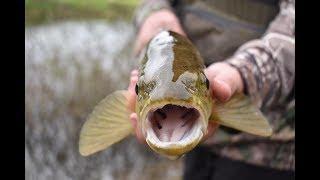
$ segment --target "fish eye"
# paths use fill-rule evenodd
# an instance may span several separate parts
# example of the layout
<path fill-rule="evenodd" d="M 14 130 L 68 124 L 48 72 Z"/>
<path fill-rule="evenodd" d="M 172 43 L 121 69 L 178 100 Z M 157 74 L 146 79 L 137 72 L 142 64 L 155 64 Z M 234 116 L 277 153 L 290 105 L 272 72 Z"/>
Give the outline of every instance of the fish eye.
<path fill-rule="evenodd" d="M 135 90 L 135 91 L 138 96 L 138 85 L 136 83 Z"/>
<path fill-rule="evenodd" d="M 206 80 L 206 85 L 207 89 L 209 89 L 210 83 L 207 77 Z"/>

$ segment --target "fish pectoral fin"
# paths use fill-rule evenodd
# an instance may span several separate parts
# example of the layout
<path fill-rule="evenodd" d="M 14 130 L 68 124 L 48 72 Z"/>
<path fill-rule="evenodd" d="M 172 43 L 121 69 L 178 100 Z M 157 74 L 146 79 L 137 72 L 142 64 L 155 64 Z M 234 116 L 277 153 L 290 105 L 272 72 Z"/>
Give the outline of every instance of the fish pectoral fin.
<path fill-rule="evenodd" d="M 213 120 L 222 125 L 252 134 L 262 136 L 272 136 L 272 129 L 268 121 L 257 107 L 253 105 L 248 97 L 243 94 L 235 94 L 228 102 L 224 103 L 217 102 L 212 114 Z"/>
<path fill-rule="evenodd" d="M 121 91 L 116 91 L 104 98 L 94 109 L 92 113 L 91 113 L 81 129 L 79 143 L 79 151 L 82 156 L 87 156 L 107 148 L 115 143 L 120 141 L 125 138 L 133 132 L 133 128 L 129 120 L 129 116 L 130 112 L 128 109 L 128 91 L 123 90 Z"/>

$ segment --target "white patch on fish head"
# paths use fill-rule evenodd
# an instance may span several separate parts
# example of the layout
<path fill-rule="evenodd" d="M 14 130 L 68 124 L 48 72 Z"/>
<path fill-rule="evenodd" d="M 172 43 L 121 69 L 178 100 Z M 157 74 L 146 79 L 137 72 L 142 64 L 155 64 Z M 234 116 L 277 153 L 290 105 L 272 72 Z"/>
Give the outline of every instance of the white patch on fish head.
<path fill-rule="evenodd" d="M 173 68 L 174 54 L 173 49 L 175 38 L 167 31 L 162 31 L 151 40 L 147 50 L 147 56 L 148 60 L 146 63 L 144 70 L 144 75 L 140 79 L 147 83 L 153 81 L 157 83 L 154 88 L 150 94 L 150 100 L 154 100 L 168 97 L 180 99 L 187 99 L 191 97 L 191 95 L 187 88 L 185 84 L 186 81 L 196 81 L 197 75 L 189 72 L 184 72 L 175 83 L 172 80 L 174 76 Z"/>
<path fill-rule="evenodd" d="M 172 68 L 174 57 L 173 49 L 174 41 L 174 37 L 170 35 L 168 31 L 163 31 L 153 38 L 149 44 L 147 51 L 147 54 L 148 60 L 146 63 L 144 70 L 144 79 L 146 83 L 147 83 L 153 80 L 158 79 L 162 76 L 161 78 L 165 78 L 168 79 L 172 78 L 174 74 L 173 73 Z"/>

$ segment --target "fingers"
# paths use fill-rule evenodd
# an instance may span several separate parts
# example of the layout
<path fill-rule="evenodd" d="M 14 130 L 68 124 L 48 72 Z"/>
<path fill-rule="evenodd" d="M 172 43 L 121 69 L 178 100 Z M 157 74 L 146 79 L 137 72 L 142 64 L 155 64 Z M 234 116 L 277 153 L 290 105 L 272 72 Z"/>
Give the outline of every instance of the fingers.
<path fill-rule="evenodd" d="M 137 70 L 133 70 L 131 73 L 130 80 L 129 84 L 128 89 L 129 92 L 135 94 L 135 87 L 138 80 L 138 72 Z"/>
<path fill-rule="evenodd" d="M 170 25 L 167 25 L 167 27 L 159 27 L 152 29 L 147 29 L 145 28 L 140 31 L 136 40 L 135 43 L 134 47 L 133 52 L 135 56 L 138 56 L 139 54 L 142 50 L 149 42 L 152 38 L 158 34 L 161 30 L 170 30 L 180 34 L 184 36 L 186 36 L 186 34 L 183 30 L 181 26 L 178 22 L 176 22 Z"/>
<path fill-rule="evenodd" d="M 171 24 L 168 28 L 165 29 L 173 31 L 177 33 L 186 37 L 187 36 L 179 22 L 178 18 L 176 18 L 175 21 L 172 22 L 172 26 Z"/>
<path fill-rule="evenodd" d="M 138 72 L 137 70 L 133 70 L 131 73 L 130 80 L 128 88 L 129 93 L 128 102 L 128 107 L 131 112 L 134 112 L 135 110 L 136 96 L 135 87 L 138 80 Z"/>
<path fill-rule="evenodd" d="M 213 95 L 219 100 L 223 102 L 227 101 L 230 97 L 232 93 L 232 82 L 231 84 L 229 78 L 228 74 L 224 73 L 227 70 L 219 63 L 217 63 L 210 66 L 206 69 L 205 68 L 205 73 L 210 82 L 210 86 L 213 92 Z M 224 76 L 228 75 L 227 76 L 227 77 Z"/>
<path fill-rule="evenodd" d="M 142 133 L 140 128 L 138 128 L 138 117 L 136 113 L 132 113 L 130 116 L 130 121 L 135 131 L 135 134 L 138 141 L 142 144 L 146 144 L 145 138 L 144 137 Z"/>
<path fill-rule="evenodd" d="M 129 109 L 130 109 L 132 113 L 131 113 L 129 118 L 132 125 L 135 131 L 135 134 L 137 139 L 140 143 L 144 144 L 146 143 L 143 135 L 140 128 L 138 128 L 138 117 L 136 113 L 135 112 L 135 106 L 136 98 L 135 87 L 138 80 L 138 70 L 135 70 L 131 71 L 130 81 L 128 89 L 129 93 L 130 91 L 129 102 Z"/>
<path fill-rule="evenodd" d="M 179 20 L 173 12 L 167 9 L 163 9 L 152 13 L 144 22 L 141 27 L 137 36 L 133 52 L 135 56 L 138 56 L 141 51 L 149 42 L 153 37 L 161 31 L 164 30 L 170 30 L 178 33 L 182 35 L 186 36 L 186 33 L 184 32 Z"/>
<path fill-rule="evenodd" d="M 161 22 L 159 19 L 159 13 L 161 14 L 161 12 L 156 12 L 156 13 L 151 14 L 145 21 L 141 27 L 137 36 L 134 48 L 134 54 L 137 56 L 141 51 L 147 44 L 152 38 L 154 36 L 159 32 L 161 31 Z"/>
<path fill-rule="evenodd" d="M 217 99 L 223 102 L 224 102 L 228 101 L 235 92 L 241 92 L 243 88 L 242 81 L 241 77 L 238 71 L 233 67 L 225 63 L 215 63 L 208 67 L 205 71 L 205 73 L 210 82 L 210 87 L 212 88 L 213 94 Z"/>
<path fill-rule="evenodd" d="M 147 26 L 146 28 L 142 28 L 139 33 L 135 42 L 134 48 L 133 52 L 135 56 L 139 56 L 138 55 L 141 51 L 148 43 L 152 38 L 153 37 L 159 32 L 162 30 L 154 27 L 149 27 Z M 153 25 L 148 25 L 151 26 Z"/>
<path fill-rule="evenodd" d="M 209 137 L 213 136 L 213 135 L 216 131 L 219 126 L 220 125 L 214 122 L 210 121 L 209 120 L 207 131 L 208 132 L 204 135 L 203 140 L 203 141 L 207 140 Z"/>
<path fill-rule="evenodd" d="M 212 88 L 213 86 L 213 90 L 215 97 L 217 97 L 220 101 L 225 102 L 229 100 L 231 96 L 235 91 L 236 87 L 235 88 L 235 84 L 232 79 L 229 75 L 224 73 L 220 73 L 214 78 Z"/>

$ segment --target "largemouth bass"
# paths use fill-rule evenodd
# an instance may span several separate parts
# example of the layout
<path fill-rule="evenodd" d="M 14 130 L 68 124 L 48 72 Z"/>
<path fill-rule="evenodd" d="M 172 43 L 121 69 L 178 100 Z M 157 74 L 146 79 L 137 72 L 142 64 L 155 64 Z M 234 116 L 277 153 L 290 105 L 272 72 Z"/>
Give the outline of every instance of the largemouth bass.
<path fill-rule="evenodd" d="M 169 31 L 163 31 L 152 39 L 148 45 L 144 58 L 141 61 L 139 68 L 139 79 L 136 86 L 136 91 L 137 97 L 135 110 L 138 116 L 138 126 L 141 130 L 149 147 L 156 152 L 172 159 L 179 157 L 191 150 L 200 143 L 207 130 L 209 121 L 214 121 L 218 124 L 256 135 L 261 136 L 270 136 L 273 132 L 267 120 L 259 110 L 251 103 L 249 98 L 242 94 L 235 94 L 227 103 L 221 103 L 213 98 L 214 97 L 210 88 L 209 82 L 204 73 L 205 66 L 200 54 L 192 43 L 186 38 L 176 33 Z M 97 105 L 83 126 L 80 134 L 79 149 L 81 155 L 86 156 L 105 149 L 125 138 L 133 133 L 133 128 L 130 123 L 129 118 L 129 92 L 124 90 L 119 90 L 109 95 Z"/>

